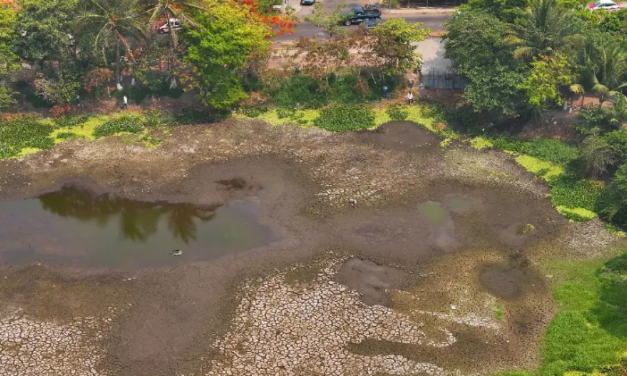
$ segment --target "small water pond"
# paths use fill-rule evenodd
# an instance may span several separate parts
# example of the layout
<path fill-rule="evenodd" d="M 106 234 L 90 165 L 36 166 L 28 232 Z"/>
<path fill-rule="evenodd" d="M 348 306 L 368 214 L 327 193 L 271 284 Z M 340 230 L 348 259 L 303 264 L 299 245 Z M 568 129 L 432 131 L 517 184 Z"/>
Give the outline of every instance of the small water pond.
<path fill-rule="evenodd" d="M 210 259 L 247 250 L 270 243 L 273 239 L 272 232 L 257 220 L 257 205 L 252 202 L 238 202 L 219 207 L 199 206 L 183 203 L 149 202 L 136 201 L 111 195 L 95 195 L 89 191 L 74 187 L 66 187 L 59 191 L 43 195 L 37 198 L 4 202 L 0 202 L 0 261 L 5 264 L 17 265 L 38 261 L 43 261 L 55 264 L 69 264 L 78 266 L 128 268 L 155 267 L 176 264 L 187 260 Z M 176 257 L 172 254 L 172 250 L 181 250 L 182 254 Z"/>

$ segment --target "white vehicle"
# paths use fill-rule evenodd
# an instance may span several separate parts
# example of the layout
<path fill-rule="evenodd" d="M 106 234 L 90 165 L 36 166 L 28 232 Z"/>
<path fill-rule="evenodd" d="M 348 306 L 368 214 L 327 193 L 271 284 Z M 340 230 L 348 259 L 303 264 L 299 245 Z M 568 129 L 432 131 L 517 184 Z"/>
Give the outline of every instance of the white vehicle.
<path fill-rule="evenodd" d="M 620 6 L 613 1 L 611 0 L 600 0 L 595 2 L 588 5 L 588 8 L 592 11 L 603 9 L 608 11 L 612 11 L 619 10 Z"/>
<path fill-rule="evenodd" d="M 171 18 L 170 21 L 170 26 L 171 24 L 173 30 L 178 30 L 182 29 L 182 25 L 179 19 Z M 157 28 L 157 33 L 161 34 L 165 34 L 170 32 L 167 21 Z"/>

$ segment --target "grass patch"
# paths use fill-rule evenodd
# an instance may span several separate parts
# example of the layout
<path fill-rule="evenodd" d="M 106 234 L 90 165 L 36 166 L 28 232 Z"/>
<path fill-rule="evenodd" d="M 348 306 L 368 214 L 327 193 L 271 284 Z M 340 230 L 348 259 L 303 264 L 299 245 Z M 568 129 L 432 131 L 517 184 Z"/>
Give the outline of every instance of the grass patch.
<path fill-rule="evenodd" d="M 134 134 L 142 132 L 144 129 L 144 118 L 140 116 L 123 116 L 119 118 L 108 120 L 103 124 L 98 126 L 94 129 L 93 136 L 97 138 L 118 134 L 129 133 Z"/>
<path fill-rule="evenodd" d="M 494 147 L 494 144 L 490 141 L 489 140 L 482 137 L 476 137 L 472 139 L 471 138 L 470 143 L 471 147 L 477 150 L 482 150 L 482 149 Z"/>
<path fill-rule="evenodd" d="M 0 159 L 6 159 L 19 156 L 25 148 L 30 152 L 37 151 L 43 149 L 49 149 L 53 147 L 55 143 L 54 139 L 50 137 L 54 127 L 50 124 L 34 117 L 27 116 L 10 121 L 6 121 L 0 122 Z"/>
<path fill-rule="evenodd" d="M 502 320 L 504 316 L 504 312 L 500 304 L 497 302 L 494 307 L 494 314 L 496 319 L 498 320 Z"/>
<path fill-rule="evenodd" d="M 546 268 L 554 275 L 555 286 L 554 295 L 557 306 L 560 310 L 554 318 L 547 329 L 541 349 L 543 363 L 539 370 L 538 375 L 561 375 L 567 372 L 581 372 L 590 373 L 596 370 L 604 373 L 617 368 L 627 347 L 627 282 L 627 253 L 604 263 L 596 260 L 590 261 L 564 261 L 554 262 Z"/>

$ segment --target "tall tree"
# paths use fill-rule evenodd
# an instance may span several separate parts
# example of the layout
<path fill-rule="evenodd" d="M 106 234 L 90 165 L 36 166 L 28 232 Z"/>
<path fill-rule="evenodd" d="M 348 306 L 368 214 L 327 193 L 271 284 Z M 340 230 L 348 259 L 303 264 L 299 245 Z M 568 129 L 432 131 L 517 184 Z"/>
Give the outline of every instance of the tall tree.
<path fill-rule="evenodd" d="M 21 58 L 36 66 L 43 67 L 44 63 L 58 62 L 59 66 L 75 59 L 75 55 L 70 35 L 75 17 L 77 13 L 77 0 L 22 0 L 21 8 L 17 13 L 14 32 L 20 38 L 13 38 L 13 51 Z"/>
<path fill-rule="evenodd" d="M 130 59 L 134 60 L 133 53 L 128 38 L 132 38 L 136 41 L 142 41 L 146 40 L 146 36 L 143 30 L 143 25 L 140 20 L 139 14 L 140 10 L 138 0 L 86 0 L 83 11 L 78 20 L 76 26 L 78 31 L 81 32 L 97 30 L 97 34 L 93 42 L 95 51 L 101 50 L 106 65 L 107 60 L 107 56 L 106 52 L 111 43 L 114 45 L 116 53 L 116 79 L 119 83 L 120 71 L 120 49 L 124 47 Z"/>
<path fill-rule="evenodd" d="M 200 88 L 201 92 L 201 97 L 204 103 L 218 109 L 227 109 L 247 97 L 243 89 L 240 75 L 241 71 L 254 57 L 267 53 L 270 44 L 266 37 L 271 31 L 268 25 L 257 22 L 247 6 L 221 2 L 213 4 L 211 12 L 198 14 L 196 21 L 200 27 L 189 31 L 184 35 L 188 46 L 184 61 L 194 66 L 195 74 L 192 78 L 192 84 Z"/>
<path fill-rule="evenodd" d="M 322 28 L 324 32 L 330 36 L 339 36 L 347 34 L 347 27 L 342 26 L 342 22 L 346 17 L 344 10 L 348 3 L 339 3 L 331 14 L 327 14 L 324 8 L 324 4 L 320 2 L 315 2 L 311 17 L 305 17 L 305 20 L 314 24 Z"/>
<path fill-rule="evenodd" d="M 627 51 L 620 43 L 607 43 L 602 45 L 598 49 L 598 61 L 599 59 L 598 69 L 593 77 L 594 85 L 592 89 L 599 97 L 600 106 L 608 99 L 616 97 L 627 85 Z"/>
<path fill-rule="evenodd" d="M 18 56 L 11 50 L 11 46 L 12 40 L 15 36 L 15 27 L 17 7 L 12 3 L 4 3 L 0 2 L 0 109 L 9 107 L 16 103 L 12 95 L 13 93 L 6 81 L 10 74 L 19 70 L 21 66 Z"/>
<path fill-rule="evenodd" d="M 547 56 L 551 56 L 555 53 L 573 45 L 582 39 L 582 35 L 579 32 L 576 20 L 572 16 L 572 12 L 559 6 L 557 0 L 532 0 L 526 16 L 522 24 L 516 27 L 517 31 L 517 36 L 510 38 L 510 42 L 514 43 L 517 47 L 513 54 L 517 58 L 522 58 L 531 59 L 540 55 Z"/>
<path fill-rule="evenodd" d="M 172 54 L 176 54 L 178 46 L 178 38 L 177 31 L 172 27 L 171 22 L 172 19 L 177 19 L 185 24 L 196 27 L 198 25 L 192 16 L 191 13 L 195 11 L 209 11 L 209 2 L 204 0 L 156 0 L 155 5 L 150 7 L 149 11 L 151 15 L 150 18 L 150 23 L 153 24 L 163 18 L 164 18 L 168 26 L 170 41 L 170 46 Z"/>

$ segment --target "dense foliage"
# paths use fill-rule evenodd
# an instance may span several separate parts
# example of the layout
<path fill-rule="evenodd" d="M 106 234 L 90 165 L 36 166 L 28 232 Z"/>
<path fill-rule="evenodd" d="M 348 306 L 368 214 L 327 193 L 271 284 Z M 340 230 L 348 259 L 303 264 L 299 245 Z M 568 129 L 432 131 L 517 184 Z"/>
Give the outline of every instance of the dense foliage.
<path fill-rule="evenodd" d="M 313 122 L 317 127 L 336 132 L 359 130 L 371 128 L 375 126 L 375 117 L 372 108 L 367 106 L 351 106 L 340 104 L 338 104 L 322 110 L 320 116 Z"/>

